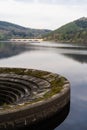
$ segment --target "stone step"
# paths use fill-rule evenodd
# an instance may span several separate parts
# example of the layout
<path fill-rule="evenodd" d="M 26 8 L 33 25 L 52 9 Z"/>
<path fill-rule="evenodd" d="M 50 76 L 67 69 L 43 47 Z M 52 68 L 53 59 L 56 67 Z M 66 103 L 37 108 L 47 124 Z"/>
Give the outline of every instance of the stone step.
<path fill-rule="evenodd" d="M 11 101 L 9 102 L 14 103 L 15 102 L 15 98 L 12 97 L 12 96 L 5 94 L 1 92 L 0 93 L 0 98 L 3 97 L 8 101 Z"/>
<path fill-rule="evenodd" d="M 9 79 L 9 81 L 7 80 L 2 79 L 2 81 L 0 78 L 0 84 L 12 87 L 17 89 L 23 92 L 24 92 L 25 95 L 30 95 L 30 91 L 23 85 L 19 83 L 10 81 Z"/>
<path fill-rule="evenodd" d="M 22 98 L 24 95 L 25 94 L 21 91 L 15 88 L 8 86 L 7 86 L 0 84 L 0 89 L 7 90 L 11 91 L 15 93 L 20 97 Z"/>

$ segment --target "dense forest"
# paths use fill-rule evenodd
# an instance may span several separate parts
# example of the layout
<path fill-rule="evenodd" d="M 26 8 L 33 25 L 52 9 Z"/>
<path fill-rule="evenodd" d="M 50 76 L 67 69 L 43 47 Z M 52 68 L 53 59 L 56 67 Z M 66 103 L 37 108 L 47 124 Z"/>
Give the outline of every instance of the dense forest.
<path fill-rule="evenodd" d="M 45 41 L 46 40 L 52 40 L 60 42 L 67 42 L 82 43 L 87 43 L 87 18 L 83 17 L 84 18 L 81 18 L 72 22 L 69 23 L 63 26 L 56 30 L 51 32 L 43 37 Z"/>
<path fill-rule="evenodd" d="M 35 38 L 40 37 L 45 34 L 49 32 L 50 32 L 50 30 L 42 29 L 36 29 L 26 28 L 12 23 L 1 21 L 0 22 L 0 40 L 5 40 L 13 38 Z"/>

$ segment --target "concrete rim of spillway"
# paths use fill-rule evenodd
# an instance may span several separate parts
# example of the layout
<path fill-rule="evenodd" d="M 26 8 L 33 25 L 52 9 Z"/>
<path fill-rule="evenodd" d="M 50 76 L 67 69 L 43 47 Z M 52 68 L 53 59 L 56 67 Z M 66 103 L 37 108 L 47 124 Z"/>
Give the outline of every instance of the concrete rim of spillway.
<path fill-rule="evenodd" d="M 14 68 L 0 68 L 0 101 L 2 101 L 0 107 L 0 128 L 13 128 L 20 127 L 30 125 L 45 119 L 54 115 L 54 114 L 59 112 L 69 103 L 70 99 L 70 84 L 68 80 L 64 77 L 58 74 L 53 73 L 45 71 L 32 69 Z"/>

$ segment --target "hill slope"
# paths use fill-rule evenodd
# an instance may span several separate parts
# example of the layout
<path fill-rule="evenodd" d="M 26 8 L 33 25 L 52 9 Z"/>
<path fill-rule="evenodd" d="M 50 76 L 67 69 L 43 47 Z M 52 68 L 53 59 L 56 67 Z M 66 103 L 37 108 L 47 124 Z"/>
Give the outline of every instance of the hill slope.
<path fill-rule="evenodd" d="M 12 23 L 1 21 L 0 22 L 0 40 L 3 40 L 13 38 L 28 38 L 41 37 L 42 35 L 47 33 L 51 31 L 49 30 L 47 30 L 43 29 L 45 30 L 36 29 L 26 28 Z"/>
<path fill-rule="evenodd" d="M 56 30 L 52 32 L 47 35 L 45 35 L 44 39 L 47 40 L 53 40 L 61 42 L 71 42 L 80 43 L 78 42 L 83 43 L 87 43 L 87 18 L 83 17 L 84 18 L 81 18 L 65 25 Z"/>

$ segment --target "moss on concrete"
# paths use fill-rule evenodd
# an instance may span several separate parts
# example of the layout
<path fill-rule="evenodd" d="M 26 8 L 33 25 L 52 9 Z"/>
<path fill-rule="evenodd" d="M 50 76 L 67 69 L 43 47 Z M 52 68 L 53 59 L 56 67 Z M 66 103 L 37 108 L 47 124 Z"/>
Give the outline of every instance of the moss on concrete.
<path fill-rule="evenodd" d="M 42 96 L 38 97 L 33 100 L 28 102 L 28 101 L 23 104 L 22 107 L 24 106 L 24 107 L 31 104 L 36 103 L 40 101 L 46 100 L 59 93 L 61 93 L 59 92 L 63 89 L 63 85 L 64 85 L 66 80 L 65 78 L 60 76 L 59 78 L 57 74 L 49 73 L 51 72 L 42 71 L 38 70 L 40 71 L 37 70 L 29 69 L 12 68 L 0 68 L 0 73 L 7 74 L 5 73 L 10 74 L 25 75 L 27 75 L 37 77 L 41 79 L 43 79 L 49 82 L 51 87 L 49 88 L 51 89 Z M 12 107 L 9 106 L 11 105 L 6 105 L 5 106 L 3 104 L 3 110 L 6 109 L 6 106 L 8 107 L 7 108 L 9 107 L 11 109 L 15 109 Z M 20 108 L 21 106 L 22 105 L 17 105 L 16 108 Z M 52 82 L 51 80 L 52 78 Z"/>

